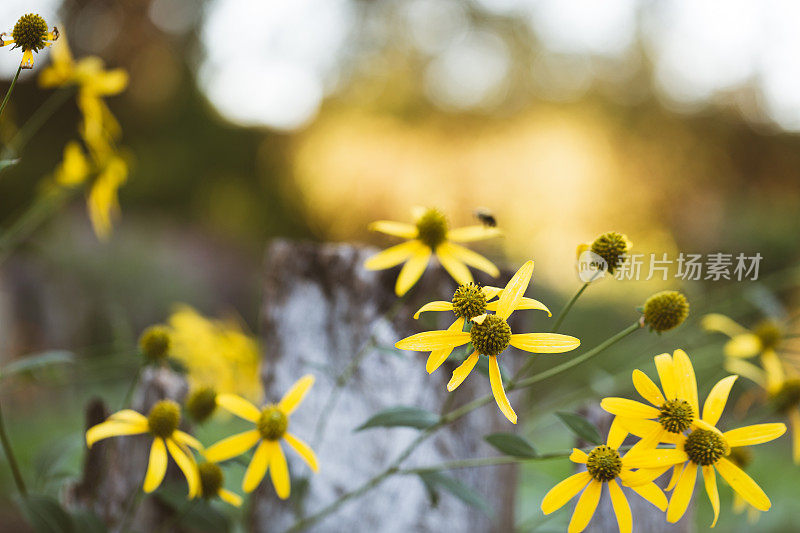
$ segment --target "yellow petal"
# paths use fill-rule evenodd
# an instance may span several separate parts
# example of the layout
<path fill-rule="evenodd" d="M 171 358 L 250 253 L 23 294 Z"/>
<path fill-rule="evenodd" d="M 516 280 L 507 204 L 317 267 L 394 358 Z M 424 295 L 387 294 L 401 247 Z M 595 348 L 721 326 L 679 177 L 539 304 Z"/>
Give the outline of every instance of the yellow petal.
<path fill-rule="evenodd" d="M 277 441 L 265 441 L 273 448 L 270 452 L 270 457 L 269 470 L 272 482 L 278 496 L 282 499 L 287 499 L 290 494 L 290 482 L 287 464 L 283 451 Z"/>
<path fill-rule="evenodd" d="M 620 533 L 631 533 L 632 529 L 632 517 L 630 507 L 626 498 L 622 490 L 619 486 L 616 480 L 611 480 L 608 484 L 612 504 L 617 520 Z"/>
<path fill-rule="evenodd" d="M 602 489 L 602 483 L 593 479 L 583 492 L 577 503 L 568 527 L 568 533 L 578 533 L 584 530 L 590 521 L 598 505 Z"/>
<path fill-rule="evenodd" d="M 586 453 L 579 449 L 573 448 L 572 452 L 569 457 L 569 460 L 575 463 L 582 464 L 586 464 L 588 457 Z"/>
<path fill-rule="evenodd" d="M 795 407 L 790 411 L 789 416 L 790 422 L 792 429 L 793 451 L 793 459 L 796 464 L 800 464 L 800 411 Z"/>
<path fill-rule="evenodd" d="M 675 377 L 672 358 L 670 354 L 664 353 L 655 357 L 654 360 L 664 394 L 666 399 L 677 399 L 677 387 L 675 381 Z"/>
<path fill-rule="evenodd" d="M 716 464 L 714 465 L 725 481 L 752 506 L 761 511 L 767 511 L 771 507 L 771 503 L 768 497 L 755 481 L 747 475 L 744 471 L 728 460 L 724 458 L 720 458 Z"/>
<path fill-rule="evenodd" d="M 543 303 L 531 298 L 523 297 L 514 309 L 514 311 L 521 310 L 541 310 L 547 312 L 549 317 L 553 315 L 550 311 Z M 487 310 L 496 311 L 498 303 L 498 301 L 494 301 L 487 304 Z"/>
<path fill-rule="evenodd" d="M 201 487 L 199 473 L 197 465 L 190 451 L 185 451 L 171 438 L 166 440 L 168 451 L 186 478 L 188 485 L 188 494 L 189 500 L 201 494 Z"/>
<path fill-rule="evenodd" d="M 207 460 L 211 462 L 220 462 L 242 454 L 250 449 L 261 439 L 261 435 L 259 431 L 255 429 L 228 437 L 216 443 L 205 450 L 204 455 Z"/>
<path fill-rule="evenodd" d="M 655 431 L 663 428 L 660 424 L 654 420 L 636 419 L 625 417 L 618 417 L 623 428 L 633 435 L 643 438 Z M 676 444 L 682 437 L 682 435 L 663 431 L 660 437 L 661 442 Z"/>
<path fill-rule="evenodd" d="M 429 374 L 436 370 L 449 356 L 452 352 L 453 348 L 446 348 L 444 349 L 431 351 L 426 363 L 426 370 Z M 462 331 L 464 322 L 464 317 L 457 319 L 448 329 L 448 331 L 458 332 Z"/>
<path fill-rule="evenodd" d="M 87 446 L 91 448 L 94 443 L 103 439 L 115 436 L 132 435 L 145 433 L 149 430 L 146 424 L 133 424 L 126 422 L 110 420 L 96 425 L 86 431 L 86 438 Z"/>
<path fill-rule="evenodd" d="M 487 286 L 483 286 L 481 289 L 487 300 L 490 300 L 501 293 L 502 289 L 497 287 Z"/>
<path fill-rule="evenodd" d="M 497 315 L 504 320 L 508 318 L 526 291 L 533 273 L 534 265 L 534 261 L 528 261 L 517 271 L 502 291 L 498 304 L 497 311 Z"/>
<path fill-rule="evenodd" d="M 401 340 L 395 343 L 395 347 L 402 350 L 423 351 L 430 351 L 457 347 L 467 343 L 470 339 L 470 334 L 466 332 L 455 332 L 447 330 L 436 330 L 416 334 Z"/>
<path fill-rule="evenodd" d="M 665 403 L 665 399 L 656 384 L 643 372 L 641 370 L 635 369 L 632 374 L 632 378 L 633 384 L 639 394 L 653 405 L 656 406 L 663 406 Z"/>
<path fill-rule="evenodd" d="M 173 438 L 180 443 L 191 447 L 199 451 L 202 451 L 204 447 L 197 439 L 190 435 L 180 430 L 176 430 L 173 434 Z"/>
<path fill-rule="evenodd" d="M 650 449 L 654 449 L 661 441 L 663 434 L 666 433 L 665 428 L 659 426 L 643 437 L 636 443 L 632 446 L 628 452 L 633 456 L 640 452 Z"/>
<path fill-rule="evenodd" d="M 256 423 L 260 419 L 261 412 L 258 408 L 248 401 L 239 396 L 231 394 L 218 394 L 216 398 L 217 405 L 237 416 L 248 421 Z"/>
<path fill-rule="evenodd" d="M 702 466 L 702 475 L 703 475 L 706 492 L 712 505 L 714 512 L 714 518 L 710 527 L 714 528 L 717 522 L 719 515 L 719 510 L 720 506 L 718 489 L 717 488 L 716 477 L 714 467 L 709 465 L 709 466 Z"/>
<path fill-rule="evenodd" d="M 437 253 L 441 252 L 444 247 L 445 253 L 454 257 L 464 263 L 488 274 L 493 277 L 497 277 L 500 273 L 498 268 L 490 261 L 483 256 L 465 247 L 449 242 L 445 242 L 437 248 Z"/>
<path fill-rule="evenodd" d="M 407 260 L 424 246 L 419 241 L 411 240 L 406 242 L 393 246 L 374 255 L 367 259 L 364 264 L 364 268 L 368 270 L 381 270 L 393 267 Z"/>
<path fill-rule="evenodd" d="M 20 65 L 22 69 L 32 69 L 34 65 L 34 59 L 32 50 L 27 49 L 23 51 L 22 61 Z"/>
<path fill-rule="evenodd" d="M 218 490 L 218 496 L 227 503 L 236 507 L 240 507 L 242 504 L 242 497 L 234 493 L 223 488 Z"/>
<path fill-rule="evenodd" d="M 698 398 L 696 377 L 690 360 L 687 354 L 683 350 L 679 349 L 674 351 L 673 356 L 673 368 L 674 368 L 678 397 L 687 401 L 692 407 L 695 413 L 700 413 Z"/>
<path fill-rule="evenodd" d="M 148 466 L 145 477 L 143 488 L 145 493 L 149 493 L 155 490 L 161 483 L 165 475 L 167 467 L 167 454 L 165 444 L 162 438 L 156 437 L 153 441 L 150 451 Z"/>
<path fill-rule="evenodd" d="M 678 521 L 684 514 L 688 506 L 692 496 L 696 480 L 697 470 L 697 465 L 692 462 L 688 462 L 685 467 L 672 495 L 667 510 L 667 521 L 673 523 Z"/>
<path fill-rule="evenodd" d="M 762 349 L 762 345 L 758 337 L 751 333 L 744 333 L 735 336 L 726 343 L 723 349 L 724 354 L 728 357 L 749 358 L 759 353 Z"/>
<path fill-rule="evenodd" d="M 418 319 L 420 314 L 423 312 L 432 311 L 452 311 L 453 307 L 452 302 L 442 301 L 434 301 L 426 304 L 421 307 L 414 315 L 414 319 Z"/>
<path fill-rule="evenodd" d="M 567 335 L 551 333 L 524 333 L 522 334 L 512 334 L 510 340 L 511 345 L 522 350 L 534 353 L 564 353 L 576 349 L 580 344 L 580 340 L 574 337 Z"/>
<path fill-rule="evenodd" d="M 719 332 L 724 334 L 732 338 L 738 335 L 749 332 L 746 329 L 728 317 L 717 313 L 712 313 L 704 316 L 701 320 L 701 327 L 708 331 Z"/>
<path fill-rule="evenodd" d="M 724 369 L 728 372 L 742 376 L 749 379 L 763 388 L 766 388 L 767 384 L 766 373 L 759 367 L 747 361 L 737 358 L 726 358 L 724 362 Z"/>
<path fill-rule="evenodd" d="M 470 373 L 478 361 L 479 357 L 478 353 L 475 352 L 467 358 L 461 365 L 454 370 L 451 379 L 447 385 L 447 390 L 451 392 L 457 388 L 466 378 Z"/>
<path fill-rule="evenodd" d="M 746 426 L 728 431 L 723 434 L 728 445 L 732 447 L 755 445 L 771 441 L 783 435 L 786 431 L 786 425 L 782 423 L 766 423 Z"/>
<path fill-rule="evenodd" d="M 666 490 L 672 490 L 677 484 L 682 474 L 685 464 L 678 464 L 674 466 L 674 467 L 669 481 L 667 485 Z"/>
<path fill-rule="evenodd" d="M 375 231 L 394 236 L 407 239 L 415 239 L 418 235 L 418 231 L 416 226 L 411 224 L 392 221 L 381 220 L 369 224 L 368 229 L 371 231 Z"/>
<path fill-rule="evenodd" d="M 293 413 L 301 403 L 308 392 L 315 382 L 315 377 L 310 374 L 306 374 L 293 384 L 289 391 L 285 394 L 278 404 L 278 408 L 287 416 Z"/>
<path fill-rule="evenodd" d="M 628 452 L 622 460 L 624 466 L 630 468 L 644 468 L 651 469 L 669 466 L 687 461 L 688 457 L 684 451 L 677 449 L 651 449 L 638 452 L 635 455 Z"/>
<path fill-rule="evenodd" d="M 474 278 L 468 268 L 463 262 L 450 252 L 450 250 L 444 245 L 440 245 L 436 251 L 436 255 L 440 263 L 455 281 L 459 284 L 464 284 L 473 282 Z"/>
<path fill-rule="evenodd" d="M 64 148 L 63 160 L 56 171 L 55 178 L 58 183 L 65 186 L 70 187 L 78 185 L 84 182 L 88 176 L 90 171 L 89 163 L 80 146 L 76 141 L 70 141 Z"/>
<path fill-rule="evenodd" d="M 418 248 L 402 268 L 398 276 L 395 287 L 395 292 L 397 296 L 403 296 L 421 277 L 425 271 L 429 261 L 431 253 L 430 249 L 421 244 Z"/>
<path fill-rule="evenodd" d="M 581 254 L 590 249 L 590 245 L 584 243 L 583 244 L 579 244 L 576 248 L 576 259 L 580 259 Z"/>
<path fill-rule="evenodd" d="M 309 445 L 295 436 L 289 433 L 285 433 L 283 438 L 304 460 L 314 472 L 318 472 L 319 468 L 316 456 Z"/>
<path fill-rule="evenodd" d="M 84 85 L 84 89 L 92 92 L 100 96 L 109 96 L 121 93 L 127 87 L 129 79 L 127 72 L 122 69 L 113 69 L 115 70 L 106 71 L 99 73 L 92 77 L 90 81 Z"/>
<path fill-rule="evenodd" d="M 573 475 L 565 479 L 553 487 L 545 496 L 541 504 L 541 510 L 546 515 L 551 513 L 561 508 L 588 484 L 593 479 L 589 473 L 584 471 Z"/>
<path fill-rule="evenodd" d="M 608 445 L 613 449 L 617 449 L 621 446 L 628 434 L 628 431 L 624 427 L 619 417 L 614 417 L 609 429 L 607 441 Z"/>
<path fill-rule="evenodd" d="M 713 426 L 718 422 L 726 404 L 731 389 L 738 376 L 733 375 L 722 379 L 712 388 L 704 404 L 702 417 L 703 421 Z"/>
<path fill-rule="evenodd" d="M 611 397 L 612 398 L 604 398 L 601 402 L 601 408 L 614 415 L 625 417 L 635 418 L 654 419 L 658 417 L 660 413 L 659 409 L 642 403 L 637 401 L 628 399 Z"/>
<path fill-rule="evenodd" d="M 447 234 L 447 240 L 458 242 L 471 242 L 500 236 L 503 233 L 497 228 L 489 227 L 482 225 L 473 225 L 449 230 Z"/>
<path fill-rule="evenodd" d="M 109 420 L 114 421 L 126 422 L 144 427 L 147 423 L 147 417 L 131 409 L 124 409 L 109 416 Z"/>
<path fill-rule="evenodd" d="M 272 445 L 277 444 L 273 441 L 262 440 L 256 450 L 245 473 L 242 486 L 242 490 L 248 494 L 257 488 L 266 474 L 271 459 L 270 455 L 274 449 Z"/>
<path fill-rule="evenodd" d="M 782 364 L 774 351 L 770 349 L 771 350 L 765 350 L 761 355 L 761 363 L 766 373 L 767 387 L 768 391 L 774 391 L 779 389 L 785 379 L 785 375 Z"/>
<path fill-rule="evenodd" d="M 651 468 L 641 468 L 634 471 L 623 469 L 619 476 L 625 486 L 632 487 L 639 487 L 653 482 L 657 478 L 664 474 L 671 466 L 665 466 L 667 467 Z M 664 506 L 666 508 L 666 500 Z"/>
<path fill-rule="evenodd" d="M 501 411 L 509 421 L 516 425 L 517 421 L 517 416 L 510 404 L 504 390 L 501 374 L 496 356 L 489 356 L 489 375 L 492 392 L 497 404 Z"/>
<path fill-rule="evenodd" d="M 632 490 L 654 505 L 663 512 L 667 510 L 668 502 L 666 497 L 662 489 L 654 483 L 650 482 L 642 485 L 628 487 Z"/>

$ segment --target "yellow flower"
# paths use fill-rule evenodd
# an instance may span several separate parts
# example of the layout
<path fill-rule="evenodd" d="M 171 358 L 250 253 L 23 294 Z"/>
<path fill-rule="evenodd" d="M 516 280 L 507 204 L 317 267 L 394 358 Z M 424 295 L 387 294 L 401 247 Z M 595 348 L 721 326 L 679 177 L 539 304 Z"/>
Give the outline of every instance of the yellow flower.
<path fill-rule="evenodd" d="M 64 147 L 63 157 L 62 161 L 55 171 L 55 181 L 60 185 L 66 187 L 74 187 L 83 184 L 91 173 L 92 169 L 79 143 L 75 141 L 71 141 Z"/>
<path fill-rule="evenodd" d="M 90 447 L 99 440 L 114 436 L 131 435 L 150 433 L 153 437 L 143 490 L 148 493 L 154 491 L 161 483 L 166 472 L 169 453 L 186 477 L 189 491 L 188 495 L 191 499 L 201 494 L 200 478 L 194 457 L 189 447 L 202 450 L 202 445 L 193 437 L 178 429 L 180 422 L 180 407 L 172 400 L 164 400 L 155 404 L 146 416 L 129 409 L 122 410 L 111 415 L 108 420 L 92 427 L 86 433 L 86 443 Z"/>
<path fill-rule="evenodd" d="M 758 509 L 747 503 L 738 493 L 734 492 L 733 496 L 732 509 L 735 514 L 741 514 L 747 510 L 748 524 L 754 524 L 759 520 L 761 513 Z M 743 469 L 751 462 L 752 455 L 747 448 L 732 448 L 728 457 L 729 460 L 739 467 Z"/>
<path fill-rule="evenodd" d="M 242 503 L 242 499 L 239 495 L 227 490 L 223 487 L 224 479 L 224 475 L 221 469 L 217 464 L 210 462 L 203 462 L 198 465 L 198 469 L 201 483 L 201 496 L 205 499 L 210 499 L 216 496 L 233 506 L 240 507 Z"/>
<path fill-rule="evenodd" d="M 242 488 L 245 492 L 252 492 L 260 483 L 269 469 L 272 482 L 278 496 L 283 500 L 290 496 L 290 483 L 288 469 L 285 457 L 279 442 L 283 440 L 299 454 L 314 472 L 318 471 L 317 457 L 308 445 L 288 431 L 290 416 L 299 405 L 314 382 L 314 377 L 309 374 L 300 378 L 276 405 L 267 405 L 260 409 L 243 398 L 228 394 L 217 395 L 217 405 L 256 425 L 254 429 L 226 438 L 210 447 L 204 453 L 206 459 L 213 462 L 223 461 L 242 454 L 258 444 L 252 459 L 245 473 Z"/>
<path fill-rule="evenodd" d="M 128 174 L 128 167 L 125 161 L 117 156 L 112 156 L 95 180 L 88 194 L 87 205 L 90 219 L 96 235 L 101 240 L 107 240 L 111 234 L 114 219 L 118 217 L 120 210 L 117 193 L 119 188 L 126 182 Z"/>
<path fill-rule="evenodd" d="M 545 496 L 541 504 L 542 511 L 546 515 L 560 509 L 576 495 L 583 491 L 577 503 L 568 527 L 568 533 L 578 533 L 587 527 L 598 505 L 604 484 L 607 484 L 620 533 L 631 533 L 633 519 L 627 499 L 618 483 L 620 482 L 663 511 L 667 509 L 667 500 L 662 490 L 651 480 L 643 483 L 632 469 L 645 467 L 652 468 L 669 461 L 674 460 L 675 450 L 645 450 L 635 453 L 631 451 L 621 456 L 618 450 L 627 434 L 618 424 L 612 423 L 606 445 L 597 446 L 588 454 L 575 448 L 569 458 L 574 463 L 586 465 L 587 470 L 573 475 L 554 486 Z"/>
<path fill-rule="evenodd" d="M 26 14 L 19 19 L 12 30 L 10 37 L 5 33 L 0 34 L 0 47 L 2 47 L 14 44 L 14 48 L 20 48 L 24 51 L 20 67 L 26 69 L 32 69 L 34 65 L 33 53 L 50 46 L 59 38 L 59 32 L 55 27 L 48 33 L 48 27 L 44 19 L 40 16 L 36 14 Z"/>
<path fill-rule="evenodd" d="M 549 333 L 533 333 L 513 334 L 507 321 L 513 310 L 523 308 L 522 298 L 531 278 L 534 266 L 533 261 L 528 261 L 513 276 L 501 293 L 499 299 L 493 307 L 497 314 L 483 314 L 471 319 L 472 325 L 469 332 L 460 331 L 460 328 L 425 332 L 413 335 L 397 342 L 396 348 L 406 350 L 439 352 L 457 347 L 471 342 L 475 350 L 454 372 L 447 386 L 448 391 L 453 391 L 466 379 L 478 361 L 480 355 L 489 356 L 489 373 L 492 392 L 499 408 L 512 423 L 516 423 L 517 417 L 506 396 L 504 389 L 497 359 L 509 345 L 532 353 L 561 353 L 573 350 L 580 345 L 579 339 L 571 336 Z"/>
<path fill-rule="evenodd" d="M 596 240 L 591 244 L 581 244 L 577 247 L 576 254 L 576 258 L 582 262 L 588 258 L 582 257 L 584 253 L 588 251 L 592 252 L 592 259 L 596 261 L 597 257 L 602 259 L 601 264 L 596 266 L 601 267 L 597 274 L 590 277 L 584 281 L 592 281 L 602 278 L 606 271 L 613 275 L 615 271 L 620 265 L 626 261 L 628 253 L 633 245 L 626 235 L 615 232 L 609 232 L 599 235 Z"/>
<path fill-rule="evenodd" d="M 383 270 L 405 262 L 396 282 L 395 291 L 398 296 L 405 294 L 422 276 L 429 262 L 431 255 L 436 255 L 440 263 L 459 285 L 474 281 L 468 265 L 483 271 L 496 278 L 500 273 L 496 266 L 484 257 L 456 243 L 476 241 L 501 235 L 500 231 L 496 228 L 478 225 L 449 229 L 445 216 L 436 209 L 415 209 L 415 224 L 387 221 L 376 221 L 369 225 L 371 230 L 410 240 L 378 253 L 365 261 L 364 267 L 370 270 Z"/>

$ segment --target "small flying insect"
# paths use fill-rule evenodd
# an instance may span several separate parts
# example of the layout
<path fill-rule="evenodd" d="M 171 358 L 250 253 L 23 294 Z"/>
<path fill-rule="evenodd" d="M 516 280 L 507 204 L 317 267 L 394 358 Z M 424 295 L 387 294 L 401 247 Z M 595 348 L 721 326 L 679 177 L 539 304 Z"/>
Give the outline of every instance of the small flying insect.
<path fill-rule="evenodd" d="M 475 218 L 479 220 L 484 226 L 491 227 L 496 227 L 497 223 L 496 219 L 493 213 L 487 208 L 483 207 L 478 207 L 474 212 Z"/>

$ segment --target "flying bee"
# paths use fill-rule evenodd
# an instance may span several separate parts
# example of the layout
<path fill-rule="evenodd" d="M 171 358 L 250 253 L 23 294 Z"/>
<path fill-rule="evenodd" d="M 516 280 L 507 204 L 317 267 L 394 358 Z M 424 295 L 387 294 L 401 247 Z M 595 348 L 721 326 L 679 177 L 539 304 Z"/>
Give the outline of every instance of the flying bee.
<path fill-rule="evenodd" d="M 479 220 L 484 226 L 491 227 L 496 227 L 497 223 L 496 219 L 493 213 L 488 208 L 482 207 L 478 207 L 474 212 L 475 218 Z"/>

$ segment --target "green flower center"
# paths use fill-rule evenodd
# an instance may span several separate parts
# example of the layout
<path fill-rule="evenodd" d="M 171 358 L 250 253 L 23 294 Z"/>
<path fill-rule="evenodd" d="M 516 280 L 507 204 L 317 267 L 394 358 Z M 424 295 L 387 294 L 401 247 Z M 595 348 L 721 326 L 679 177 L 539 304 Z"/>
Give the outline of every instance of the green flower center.
<path fill-rule="evenodd" d="M 622 466 L 622 462 L 618 451 L 606 445 L 601 445 L 592 450 L 588 456 L 587 465 L 587 469 L 590 475 L 596 480 L 602 482 L 607 482 L 616 478 L 620 473 Z"/>
<path fill-rule="evenodd" d="M 496 315 L 487 315 L 481 324 L 473 322 L 470 332 L 471 341 L 476 351 L 480 354 L 491 356 L 497 356 L 509 345 L 511 334 L 511 330 L 506 321 Z"/>
<path fill-rule="evenodd" d="M 456 316 L 469 320 L 484 313 L 486 309 L 487 305 L 486 297 L 479 286 L 471 282 L 462 285 L 457 288 L 452 298 L 453 310 Z"/>
<path fill-rule="evenodd" d="M 150 433 L 157 437 L 164 438 L 170 437 L 178 427 L 181 421 L 180 408 L 178 404 L 171 400 L 163 400 L 155 404 L 150 411 L 148 415 L 148 424 Z"/>
<path fill-rule="evenodd" d="M 202 422 L 208 419 L 213 413 L 217 407 L 216 400 L 217 394 L 214 388 L 210 387 L 200 387 L 192 392 L 187 399 L 185 403 L 186 409 L 190 416 L 197 422 Z"/>
<path fill-rule="evenodd" d="M 274 441 L 280 439 L 284 434 L 288 427 L 288 417 L 280 410 L 274 406 L 268 406 L 262 410 L 261 415 L 257 424 L 257 428 L 264 439 Z"/>
<path fill-rule="evenodd" d="M 606 260 L 608 272 L 612 274 L 619 265 L 624 262 L 628 251 L 628 239 L 623 235 L 616 232 L 609 232 L 601 235 L 591 244 L 591 251 Z"/>
<path fill-rule="evenodd" d="M 694 417 L 694 412 L 690 404 L 684 400 L 674 399 L 666 402 L 660 409 L 658 420 L 665 429 L 672 433 L 681 433 L 689 428 Z"/>
<path fill-rule="evenodd" d="M 779 325 L 773 320 L 764 320 L 755 327 L 754 332 L 761 342 L 763 349 L 775 349 L 783 338 L 783 332 Z"/>
<path fill-rule="evenodd" d="M 701 429 L 696 429 L 689 434 L 684 445 L 684 449 L 690 460 L 696 464 L 703 466 L 713 465 L 730 450 L 721 435 L 714 431 Z"/>
<path fill-rule="evenodd" d="M 651 329 L 659 333 L 673 329 L 683 323 L 688 316 L 689 312 L 689 305 L 688 301 L 684 295 L 676 291 L 662 291 L 651 296 L 646 302 L 644 308 L 644 321 L 649 325 Z"/>
<path fill-rule="evenodd" d="M 30 50 L 37 51 L 44 48 L 48 30 L 45 20 L 40 16 L 36 14 L 27 14 L 19 18 L 12 31 L 12 36 L 15 42 L 15 47 L 19 47 L 25 50 Z"/>
<path fill-rule="evenodd" d="M 797 406 L 800 404 L 800 379 L 790 379 L 783 382 L 780 388 L 772 394 L 770 400 L 775 409 L 779 412 L 784 413 Z"/>
<path fill-rule="evenodd" d="M 447 221 L 444 215 L 439 211 L 435 209 L 429 209 L 417 220 L 416 224 L 418 232 L 418 239 L 427 246 L 434 250 L 445 241 L 447 232 Z"/>
<path fill-rule="evenodd" d="M 198 464 L 198 468 L 201 484 L 202 497 L 208 499 L 217 495 L 223 484 L 224 478 L 223 472 L 217 464 L 208 462 Z"/>
<path fill-rule="evenodd" d="M 159 325 L 155 325 L 144 330 L 140 337 L 139 342 L 140 348 L 143 355 L 146 359 L 152 362 L 162 360 L 167 357 L 171 346 L 171 340 L 170 331 L 167 327 Z"/>

